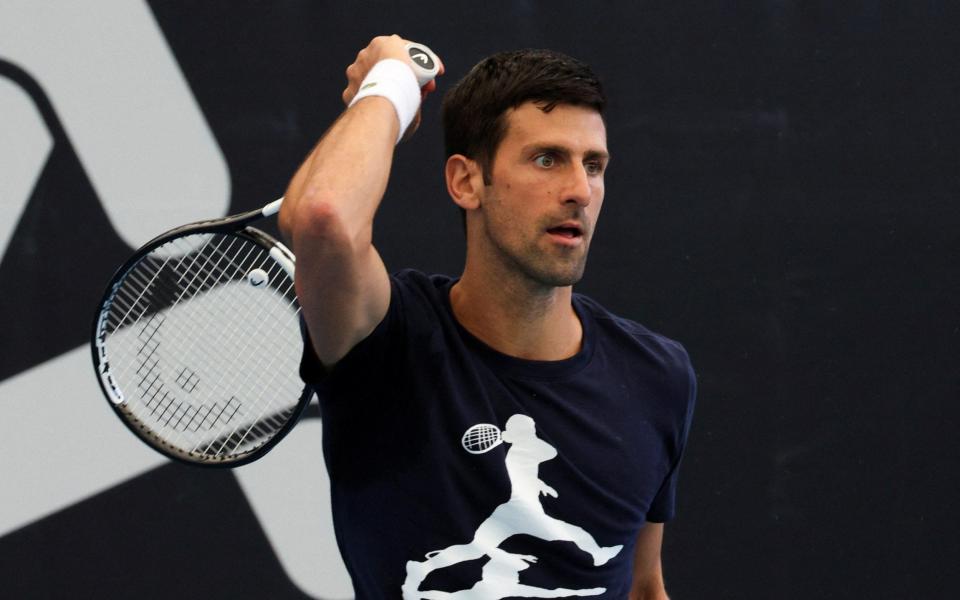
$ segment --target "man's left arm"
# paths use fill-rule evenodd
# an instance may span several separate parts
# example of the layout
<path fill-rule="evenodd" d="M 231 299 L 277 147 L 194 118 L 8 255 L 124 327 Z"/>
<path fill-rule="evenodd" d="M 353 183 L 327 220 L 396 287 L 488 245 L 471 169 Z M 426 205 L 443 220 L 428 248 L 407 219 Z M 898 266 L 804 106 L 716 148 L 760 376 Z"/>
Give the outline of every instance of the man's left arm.
<path fill-rule="evenodd" d="M 665 590 L 662 571 L 661 558 L 661 553 L 664 525 L 660 523 L 648 522 L 641 530 L 638 536 L 634 558 L 633 578 L 629 600 L 669 600 Z"/>

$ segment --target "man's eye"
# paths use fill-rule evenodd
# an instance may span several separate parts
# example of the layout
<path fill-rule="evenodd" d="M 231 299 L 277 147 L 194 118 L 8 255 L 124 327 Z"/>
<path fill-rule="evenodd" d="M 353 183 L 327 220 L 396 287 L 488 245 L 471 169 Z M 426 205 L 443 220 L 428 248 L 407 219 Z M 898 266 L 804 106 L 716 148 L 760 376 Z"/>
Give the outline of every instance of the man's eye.
<path fill-rule="evenodd" d="M 585 164 L 587 172 L 593 175 L 597 175 L 603 173 L 604 169 L 604 164 L 600 161 L 590 161 Z"/>
<path fill-rule="evenodd" d="M 536 157 L 534 162 L 539 166 L 545 168 L 549 168 L 555 165 L 555 160 L 553 156 L 548 154 L 544 154 Z"/>

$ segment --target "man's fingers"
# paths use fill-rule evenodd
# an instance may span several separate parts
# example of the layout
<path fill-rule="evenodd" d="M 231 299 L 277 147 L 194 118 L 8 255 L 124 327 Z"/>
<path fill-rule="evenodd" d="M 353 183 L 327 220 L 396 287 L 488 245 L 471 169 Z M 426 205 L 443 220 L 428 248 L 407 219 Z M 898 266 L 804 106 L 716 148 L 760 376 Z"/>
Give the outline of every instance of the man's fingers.
<path fill-rule="evenodd" d="M 396 34 L 387 36 L 378 36 L 372 39 L 366 47 L 359 51 L 353 63 L 346 68 L 345 73 L 347 84 L 341 95 L 342 100 L 347 107 L 356 95 L 363 80 L 375 64 L 381 60 L 388 58 L 394 58 L 402 60 L 413 66 L 413 62 L 406 49 L 408 41 Z M 431 93 L 437 90 L 437 84 L 435 78 L 421 88 L 421 103 Z M 408 139 L 418 128 L 421 118 L 419 110 L 417 115 L 405 133 L 402 139 Z M 438 75 L 443 74 L 445 68 L 438 56 Z"/>

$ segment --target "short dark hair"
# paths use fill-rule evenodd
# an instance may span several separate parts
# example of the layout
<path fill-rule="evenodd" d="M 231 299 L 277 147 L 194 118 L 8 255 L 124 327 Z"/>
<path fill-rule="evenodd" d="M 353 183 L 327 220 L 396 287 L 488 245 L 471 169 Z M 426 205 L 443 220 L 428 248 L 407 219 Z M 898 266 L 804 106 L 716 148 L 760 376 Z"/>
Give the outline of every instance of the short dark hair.
<path fill-rule="evenodd" d="M 445 95 L 442 107 L 446 157 L 461 154 L 478 162 L 483 170 L 485 183 L 489 183 L 490 170 L 495 153 L 506 132 L 506 112 L 528 101 L 542 103 L 541 109 L 548 112 L 560 103 L 591 108 L 602 114 L 607 102 L 600 81 L 587 64 L 556 51 L 536 49 L 526 49 L 497 53 L 481 61 Z"/>

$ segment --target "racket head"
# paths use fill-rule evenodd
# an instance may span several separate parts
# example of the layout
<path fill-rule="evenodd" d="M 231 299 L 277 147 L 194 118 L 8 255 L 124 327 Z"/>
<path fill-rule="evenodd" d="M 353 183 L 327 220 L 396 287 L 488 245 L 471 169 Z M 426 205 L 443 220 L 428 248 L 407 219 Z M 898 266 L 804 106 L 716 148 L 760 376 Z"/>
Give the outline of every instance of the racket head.
<path fill-rule="evenodd" d="M 256 228 L 241 226 L 253 213 L 238 217 L 179 227 L 148 242 L 117 270 L 107 287 L 94 319 L 91 347 L 99 384 L 113 411 L 137 437 L 167 457 L 193 465 L 235 467 L 260 458 L 289 432 L 313 395 L 297 376 L 303 340 L 300 331 L 300 308 L 293 286 L 294 256 L 283 245 Z"/>
<path fill-rule="evenodd" d="M 501 430 L 495 425 L 488 423 L 479 423 L 469 427 L 462 436 L 461 443 L 464 449 L 471 454 L 482 454 L 490 451 L 494 448 L 498 446 L 503 442 Z"/>

